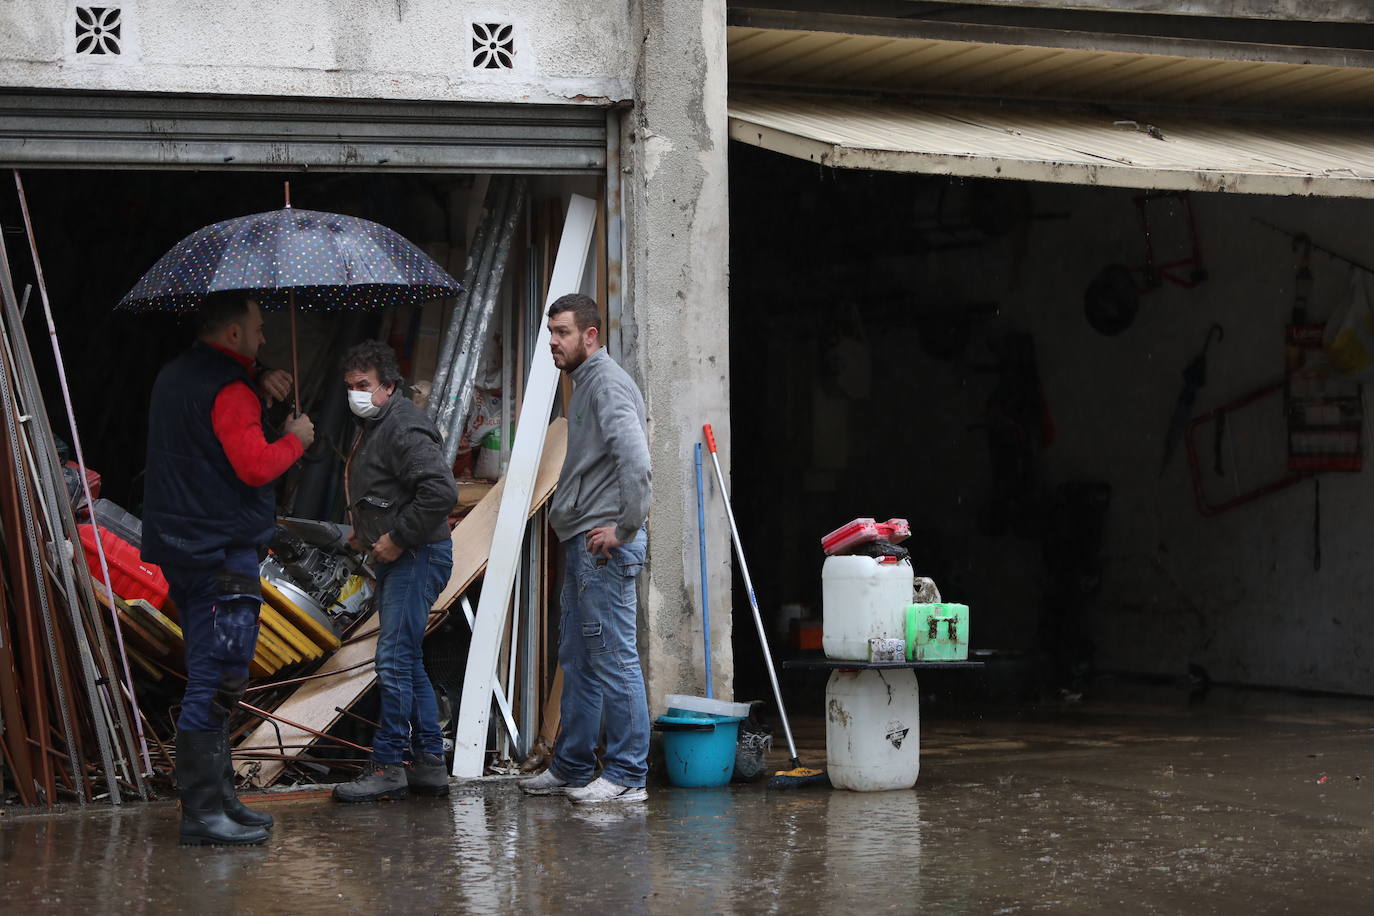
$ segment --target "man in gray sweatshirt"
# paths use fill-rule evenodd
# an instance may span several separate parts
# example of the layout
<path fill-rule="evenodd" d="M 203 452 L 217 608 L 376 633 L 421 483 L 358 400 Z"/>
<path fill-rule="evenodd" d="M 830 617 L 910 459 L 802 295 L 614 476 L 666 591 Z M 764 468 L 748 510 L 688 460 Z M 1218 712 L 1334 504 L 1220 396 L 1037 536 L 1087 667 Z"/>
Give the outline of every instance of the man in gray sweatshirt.
<path fill-rule="evenodd" d="M 644 801 L 649 743 L 648 709 L 637 647 L 637 577 L 645 561 L 647 539 L 644 527 L 650 501 L 651 483 L 644 400 L 633 380 L 601 349 L 599 308 L 591 298 L 573 293 L 557 299 L 547 311 L 554 365 L 569 374 L 576 388 L 569 407 L 567 452 L 549 514 L 550 523 L 564 548 L 565 568 L 561 597 L 559 661 L 564 673 L 560 731 L 551 768 L 521 785 L 531 795 L 565 794 L 576 804 Z M 602 773 L 597 777 L 595 753 L 604 723 L 605 739 Z"/>

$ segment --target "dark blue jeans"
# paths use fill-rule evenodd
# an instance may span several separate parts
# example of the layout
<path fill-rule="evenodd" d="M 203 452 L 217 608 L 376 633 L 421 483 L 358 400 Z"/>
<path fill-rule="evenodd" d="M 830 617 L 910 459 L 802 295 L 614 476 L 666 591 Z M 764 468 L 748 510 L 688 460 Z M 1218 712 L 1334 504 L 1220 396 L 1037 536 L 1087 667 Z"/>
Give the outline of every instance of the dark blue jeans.
<path fill-rule="evenodd" d="M 381 706 L 379 725 L 373 740 L 373 761 L 384 764 L 402 763 L 408 747 L 420 752 L 442 756 L 444 752 L 435 693 L 423 666 L 422 643 L 430 609 L 448 580 L 452 567 L 452 547 L 449 539 L 405 550 L 395 562 L 378 565 L 376 573 L 378 583 L 379 633 L 375 668 L 379 683 Z"/>
<path fill-rule="evenodd" d="M 248 665 L 256 650 L 261 602 L 257 552 L 255 547 L 229 548 L 222 569 L 203 569 L 170 565 L 161 567 L 170 587 L 170 594 L 178 609 L 185 647 L 187 682 L 177 725 L 179 731 L 206 731 L 220 729 L 241 697 L 249 676 Z"/>
<path fill-rule="evenodd" d="M 642 528 L 633 541 L 611 550 L 609 558 L 589 554 L 582 533 L 564 542 L 565 568 L 561 598 L 559 661 L 564 673 L 560 730 L 552 766 L 555 774 L 574 785 L 583 785 L 595 777 L 595 750 L 605 721 L 605 748 L 602 776 L 618 786 L 643 787 L 646 782 L 650 729 L 644 684 L 637 648 L 637 577 L 645 561 L 647 536 Z"/>

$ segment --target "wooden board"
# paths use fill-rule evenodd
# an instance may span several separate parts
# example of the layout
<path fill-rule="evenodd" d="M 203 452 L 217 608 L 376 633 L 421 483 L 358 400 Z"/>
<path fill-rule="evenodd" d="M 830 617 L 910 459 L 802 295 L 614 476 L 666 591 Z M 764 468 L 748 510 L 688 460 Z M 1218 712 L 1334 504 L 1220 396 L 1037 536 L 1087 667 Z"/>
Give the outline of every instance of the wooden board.
<path fill-rule="evenodd" d="M 270 628 L 282 641 L 306 659 L 317 659 L 323 655 L 323 649 L 308 638 L 296 628 L 289 623 L 269 605 L 264 603 L 261 607 L 260 615 L 263 625 Z"/>
<path fill-rule="evenodd" d="M 376 682 L 375 671 L 369 663 L 376 657 L 375 611 L 359 628 L 367 635 L 342 647 L 315 672 L 334 675 L 303 682 L 274 712 L 284 718 L 324 733 L 342 716 L 335 708 L 349 709 Z M 453 530 L 454 565 L 449 582 L 433 606 L 432 615 L 442 616 L 485 569 L 496 525 L 503 487 L 500 483 Z M 553 494 L 566 450 L 567 438 L 566 421 L 558 419 L 548 428 L 534 493 L 527 515 L 532 516 Z M 280 779 L 286 764 L 280 760 L 240 761 L 236 772 L 254 786 L 267 786 Z M 259 750 L 276 753 L 278 733 L 271 723 L 261 722 L 236 747 L 240 750 Z M 281 742 L 286 745 L 307 745 L 317 740 L 313 734 L 280 722 Z M 303 749 L 287 747 L 287 756 L 300 756 Z"/>

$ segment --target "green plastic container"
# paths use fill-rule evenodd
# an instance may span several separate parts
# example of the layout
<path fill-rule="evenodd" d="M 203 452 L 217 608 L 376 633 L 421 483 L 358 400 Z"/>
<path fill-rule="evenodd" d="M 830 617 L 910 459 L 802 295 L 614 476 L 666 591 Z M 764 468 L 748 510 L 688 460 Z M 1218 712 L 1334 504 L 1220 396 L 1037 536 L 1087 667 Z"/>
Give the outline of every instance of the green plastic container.
<path fill-rule="evenodd" d="M 966 605 L 947 603 L 907 605 L 906 613 L 907 660 L 912 661 L 959 661 L 967 659 L 969 642 L 969 609 Z"/>

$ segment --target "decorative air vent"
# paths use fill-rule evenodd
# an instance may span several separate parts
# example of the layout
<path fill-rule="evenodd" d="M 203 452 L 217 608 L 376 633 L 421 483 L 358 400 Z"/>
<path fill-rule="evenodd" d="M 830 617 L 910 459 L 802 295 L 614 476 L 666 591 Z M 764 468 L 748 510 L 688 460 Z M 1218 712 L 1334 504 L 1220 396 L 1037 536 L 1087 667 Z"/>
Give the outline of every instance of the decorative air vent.
<path fill-rule="evenodd" d="M 472 27 L 472 67 L 476 69 L 497 70 L 508 70 L 513 68 L 515 51 L 514 46 L 514 29 L 512 24 L 473 22 Z"/>
<path fill-rule="evenodd" d="M 121 55 L 122 9 L 117 6 L 77 6 L 75 21 L 75 50 L 78 55 L 87 56 Z"/>

